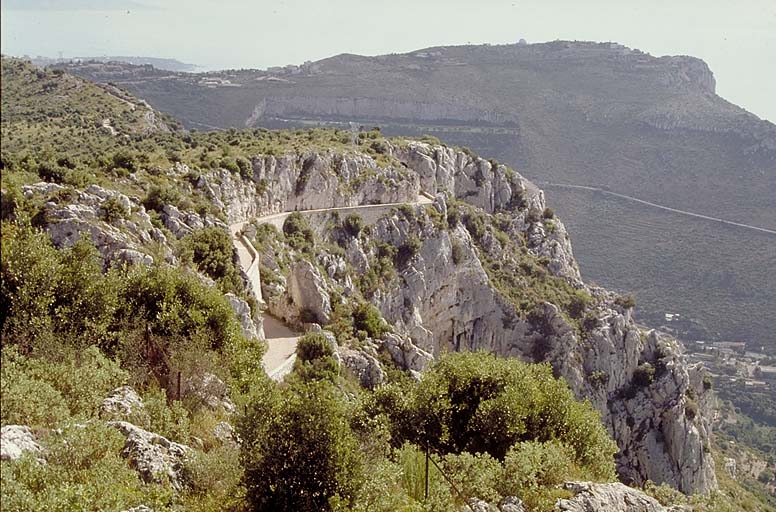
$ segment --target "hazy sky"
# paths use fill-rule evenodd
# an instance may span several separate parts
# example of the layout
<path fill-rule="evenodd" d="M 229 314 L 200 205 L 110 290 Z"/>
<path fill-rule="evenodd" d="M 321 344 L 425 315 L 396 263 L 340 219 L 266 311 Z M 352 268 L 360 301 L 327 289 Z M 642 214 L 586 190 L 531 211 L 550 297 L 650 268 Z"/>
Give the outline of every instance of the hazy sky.
<path fill-rule="evenodd" d="M 558 39 L 616 41 L 656 56 L 686 54 L 704 58 L 716 76 L 718 94 L 761 117 L 776 121 L 776 0 L 345 0 L 280 0 L 276 1 L 200 0 L 1 0 L 2 20 L 2 53 L 11 55 L 80 56 L 126 55 L 169 57 L 211 68 L 264 67 L 314 60 L 341 53 L 372 55 L 407 51 L 435 45 L 514 42 L 523 37 L 532 43 Z"/>

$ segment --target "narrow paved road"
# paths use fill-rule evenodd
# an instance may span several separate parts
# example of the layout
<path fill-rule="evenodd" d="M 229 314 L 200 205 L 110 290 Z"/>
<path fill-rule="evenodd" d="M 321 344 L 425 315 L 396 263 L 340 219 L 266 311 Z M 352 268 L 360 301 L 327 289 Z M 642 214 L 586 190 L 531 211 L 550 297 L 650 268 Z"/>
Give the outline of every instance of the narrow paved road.
<path fill-rule="evenodd" d="M 272 316 L 265 314 L 263 317 L 263 326 L 265 335 L 268 345 L 268 349 L 263 358 L 262 363 L 266 371 L 270 377 L 276 380 L 281 380 L 292 368 L 296 358 L 295 353 L 300 334 L 292 330 L 279 320 Z"/>
<path fill-rule="evenodd" d="M 542 187 L 553 187 L 574 189 L 598 192 L 667 211 L 696 218 L 718 222 L 724 224 L 776 235 L 776 231 L 769 229 L 709 216 L 673 208 L 661 205 L 626 195 L 609 191 L 596 187 L 536 181 L 536 184 Z"/>
<path fill-rule="evenodd" d="M 265 313 L 263 317 L 263 324 L 265 336 L 268 343 L 268 349 L 262 360 L 265 370 L 271 378 L 279 381 L 292 370 L 296 355 L 296 347 L 301 334 L 290 329 L 277 319 Z M 247 223 L 272 224 L 280 228 L 287 217 L 295 212 L 281 212 L 258 217 L 230 225 L 230 231 L 233 238 L 233 243 L 237 251 L 240 265 L 246 275 L 258 256 L 248 240 L 238 235 Z M 338 211 L 368 211 L 380 208 L 386 209 L 408 204 L 415 205 L 424 205 L 433 203 L 432 199 L 424 194 L 419 194 L 415 202 L 407 203 L 392 203 L 356 206 L 337 207 L 298 211 L 304 214 Z M 260 281 L 251 284 L 260 288 Z"/>

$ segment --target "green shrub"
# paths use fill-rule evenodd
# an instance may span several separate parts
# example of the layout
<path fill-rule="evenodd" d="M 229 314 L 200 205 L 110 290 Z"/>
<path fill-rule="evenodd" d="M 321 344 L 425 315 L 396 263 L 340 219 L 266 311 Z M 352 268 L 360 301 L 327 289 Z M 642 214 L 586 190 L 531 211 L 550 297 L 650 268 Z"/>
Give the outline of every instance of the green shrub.
<path fill-rule="evenodd" d="M 426 372 L 422 381 L 411 389 L 404 391 L 410 398 L 388 400 L 389 396 L 381 392 L 378 403 L 394 424 L 394 443 L 398 445 L 408 440 L 420 445 L 428 445 L 437 453 L 486 453 L 502 461 L 510 448 L 522 441 L 544 442 L 554 440 L 573 448 L 573 460 L 593 475 L 612 476 L 614 468 L 613 458 L 616 448 L 601 424 L 598 415 L 588 403 L 577 402 L 564 382 L 553 377 L 551 368 L 546 365 L 531 365 L 512 359 L 502 359 L 482 353 L 453 353 L 443 357 Z"/>
<path fill-rule="evenodd" d="M 357 238 L 364 226 L 364 222 L 362 217 L 358 214 L 354 213 L 348 215 L 343 221 L 343 228 L 349 237 L 353 238 Z"/>
<path fill-rule="evenodd" d="M 43 162 L 38 167 L 37 172 L 41 179 L 50 182 L 61 184 L 65 179 L 67 173 L 67 169 L 51 162 Z"/>
<path fill-rule="evenodd" d="M 688 398 L 685 403 L 685 416 L 691 420 L 695 418 L 699 413 L 699 407 L 696 401 L 692 398 Z"/>
<path fill-rule="evenodd" d="M 83 510 L 87 503 L 90 510 L 122 510 L 142 504 L 161 511 L 173 503 L 174 495 L 170 486 L 142 484 L 137 474 L 120 455 L 125 438 L 116 430 L 100 422 L 89 422 L 82 425 L 67 426 L 59 433 L 51 433 L 44 441 L 46 452 L 46 464 L 41 464 L 28 455 L 17 461 L 2 461 L 3 488 L 2 499 L 2 511 L 50 510 L 54 511 Z"/>
<path fill-rule="evenodd" d="M 463 261 L 466 256 L 466 252 L 464 246 L 460 241 L 456 239 L 452 239 L 451 246 L 451 254 L 453 263 L 457 265 Z"/>
<path fill-rule="evenodd" d="M 161 213 L 164 206 L 169 204 L 177 207 L 181 204 L 182 197 L 179 191 L 169 186 L 161 186 L 154 185 L 150 189 L 143 201 L 143 206 L 148 210 L 152 210 Z"/>
<path fill-rule="evenodd" d="M 635 307 L 636 303 L 635 299 L 631 294 L 626 296 L 620 296 L 615 299 L 615 304 L 625 309 L 630 309 Z"/>
<path fill-rule="evenodd" d="M 400 246 L 396 254 L 395 260 L 396 266 L 400 268 L 406 266 L 419 252 L 422 246 L 421 240 L 416 236 L 413 235 L 408 237 L 404 244 Z"/>
<path fill-rule="evenodd" d="M 240 293 L 243 287 L 241 277 L 234 260 L 234 249 L 230 235 L 222 229 L 215 227 L 211 227 L 196 231 L 184 237 L 180 240 L 181 249 L 190 253 L 194 262 L 199 270 L 218 282 L 221 289 L 226 292 Z"/>
<path fill-rule="evenodd" d="M 117 363 L 106 358 L 97 347 L 91 347 L 80 353 L 61 349 L 61 360 L 57 361 L 22 356 L 14 346 L 5 346 L 2 353 L 2 424 L 16 423 L 34 426 L 53 427 L 70 417 L 88 418 L 96 414 L 98 406 L 111 390 L 126 383 L 128 377 L 126 372 L 120 369 Z"/>
<path fill-rule="evenodd" d="M 505 457 L 503 475 L 499 487 L 502 495 L 522 496 L 525 491 L 559 484 L 573 477 L 574 469 L 574 451 L 556 441 L 539 442 L 533 441 L 525 441 L 517 444 L 511 448 Z"/>
<path fill-rule="evenodd" d="M 142 397 L 145 411 L 148 415 L 149 423 L 146 428 L 167 438 L 174 441 L 185 444 L 190 442 L 189 423 L 189 416 L 187 411 L 182 406 L 180 401 L 174 401 L 168 400 L 168 396 L 165 390 L 157 388 L 151 388 L 144 393 Z"/>
<path fill-rule="evenodd" d="M 464 497 L 476 497 L 491 503 L 498 502 L 502 495 L 497 489 L 502 470 L 501 464 L 487 453 L 473 454 L 466 452 L 458 454 L 447 454 L 442 461 L 442 467 L 450 479 L 454 482 L 457 489 Z"/>
<path fill-rule="evenodd" d="M 654 382 L 655 373 L 655 369 L 653 365 L 647 362 L 644 362 L 635 369 L 632 379 L 633 385 L 639 387 L 647 387 Z"/>
<path fill-rule="evenodd" d="M 137 155 L 125 150 L 121 150 L 113 154 L 110 166 L 111 170 L 123 169 L 131 173 L 136 172 L 139 168 L 139 163 Z"/>
<path fill-rule="evenodd" d="M 330 343 L 324 335 L 320 333 L 308 333 L 301 337 L 298 342 L 296 352 L 299 360 L 305 362 L 333 356 L 333 350 Z"/>
<path fill-rule="evenodd" d="M 311 252 L 314 246 L 315 236 L 307 221 L 301 213 L 295 211 L 285 219 L 283 226 L 283 232 L 287 241 L 292 248 L 306 252 Z"/>
<path fill-rule="evenodd" d="M 369 337 L 376 339 L 380 338 L 383 334 L 389 331 L 389 328 L 376 308 L 370 304 L 366 303 L 360 303 L 355 308 L 353 312 L 353 326 L 356 331 L 365 331 Z"/>
<path fill-rule="evenodd" d="M 357 442 L 349 427 L 347 410 L 333 385 L 325 381 L 296 383 L 280 391 L 257 390 L 247 407 L 245 416 L 239 423 L 239 434 L 243 440 L 241 460 L 245 469 L 245 485 L 248 502 L 253 510 L 331 510 L 331 500 L 348 507 L 352 506 L 362 483 L 362 464 Z"/>
<path fill-rule="evenodd" d="M 125 286 L 120 297 L 123 302 L 122 308 L 125 314 L 149 327 L 154 335 L 166 337 L 180 336 L 190 338 L 197 335 L 201 335 L 207 338 L 211 348 L 217 350 L 226 346 L 240 336 L 240 328 L 228 303 L 220 292 L 201 283 L 195 276 L 186 274 L 169 267 L 160 265 L 149 267 L 136 266 L 130 269 L 125 278 Z"/>
<path fill-rule="evenodd" d="M 104 221 L 111 224 L 121 219 L 125 219 L 129 217 L 130 212 L 121 202 L 116 196 L 111 196 L 100 204 L 101 214 Z"/>

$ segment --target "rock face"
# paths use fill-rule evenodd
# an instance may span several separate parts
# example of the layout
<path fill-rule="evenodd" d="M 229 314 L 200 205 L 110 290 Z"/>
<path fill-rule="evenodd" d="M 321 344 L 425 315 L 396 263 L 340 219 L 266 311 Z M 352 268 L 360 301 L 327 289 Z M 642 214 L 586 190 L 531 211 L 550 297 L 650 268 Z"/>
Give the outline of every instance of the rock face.
<path fill-rule="evenodd" d="M 319 271 L 309 261 L 301 260 L 295 264 L 289 279 L 289 286 L 290 296 L 300 312 L 304 315 L 310 314 L 313 318 L 301 318 L 303 322 L 314 322 L 322 324 L 328 323 L 332 312 L 330 298 L 324 287 L 324 281 Z"/>
<path fill-rule="evenodd" d="M 118 192 L 91 185 L 82 191 L 73 190 L 53 183 L 38 183 L 22 187 L 25 198 L 42 197 L 47 199 L 42 213 L 47 222 L 46 229 L 57 247 L 71 247 L 84 235 L 90 238 L 103 257 L 107 264 L 113 261 L 148 265 L 153 263 L 153 258 L 143 250 L 146 244 L 159 243 L 165 249 L 165 259 L 173 263 L 175 259 L 168 247 L 166 237 L 162 231 L 152 225 L 149 216 L 141 204 Z M 119 215 L 114 218 L 106 217 L 106 201 L 111 201 L 115 207 L 123 210 L 123 215 Z M 56 196 L 58 194 L 66 195 L 69 199 L 60 203 Z"/>
<path fill-rule="evenodd" d="M 226 293 L 225 296 L 241 325 L 242 334 L 249 339 L 263 339 L 264 335 L 261 323 L 257 326 L 252 314 L 249 304 L 244 300 L 231 293 Z"/>
<path fill-rule="evenodd" d="M 164 437 L 146 430 L 124 421 L 114 421 L 107 423 L 121 432 L 127 439 L 121 455 L 128 460 L 131 467 L 136 470 L 145 482 L 160 482 L 164 479 L 168 480 L 176 490 L 181 491 L 184 485 L 183 475 L 184 465 L 191 452 L 191 448 L 171 441 Z"/>
<path fill-rule="evenodd" d="M 375 357 L 364 352 L 364 351 L 345 349 L 340 348 L 339 352 L 339 356 L 343 365 L 350 369 L 360 381 L 361 385 L 366 388 L 373 389 L 383 383 L 385 376 L 380 363 Z"/>
<path fill-rule="evenodd" d="M 322 273 L 311 262 L 297 261 L 289 277 L 287 291 L 280 289 L 274 300 L 275 314 L 292 319 L 295 312 L 284 311 L 290 302 L 298 311 L 305 307 L 323 323 L 330 313 L 331 290 L 347 296 L 358 276 L 368 272 L 376 257 L 375 246 L 381 244 L 401 248 L 416 237 L 420 242 L 417 252 L 397 266 L 398 279 L 375 291 L 370 300 L 394 328 L 396 336 L 377 343 L 402 367 L 419 373 L 432 356 L 448 350 L 482 350 L 532 361 L 548 361 L 558 376 L 563 376 L 578 398 L 591 400 L 619 446 L 618 469 L 624 481 L 638 485 L 648 480 L 673 485 L 684 492 L 708 492 L 716 486 L 709 446 L 708 393 L 702 388 L 702 369 L 688 366 L 676 341 L 640 330 L 631 317 L 631 310 L 618 304 L 614 294 L 583 283 L 563 222 L 547 213 L 543 191 L 510 169 L 450 148 L 413 142 L 387 148 L 388 153 L 416 174 L 423 191 L 435 194 L 434 215 L 450 218 L 449 198 L 466 202 L 497 221 L 506 235 L 536 261 L 540 261 L 549 275 L 590 296 L 596 305 L 576 325 L 556 303 L 539 302 L 530 316 L 519 312 L 492 280 L 484 266 L 486 259 L 499 265 L 511 256 L 505 253 L 504 241 L 486 228 L 475 241 L 464 221 L 440 228 L 425 207 L 391 211 L 375 221 L 366 237 L 352 237 L 344 242 L 345 272 L 337 255 L 319 257 Z M 380 381 L 371 353 L 339 351 L 343 362 L 370 388 Z M 655 369 L 653 381 L 638 385 L 636 370 L 647 365 Z M 310 205 L 312 191 L 303 191 L 296 199 Z M 317 229 L 324 238 L 332 234 L 323 229 Z"/>
<path fill-rule="evenodd" d="M 16 460 L 22 457 L 25 452 L 29 452 L 35 455 L 42 453 L 42 448 L 36 441 L 29 427 L 18 425 L 5 425 L 0 431 L 0 460 Z"/>
<path fill-rule="evenodd" d="M 431 354 L 415 346 L 408 337 L 401 337 L 393 333 L 389 333 L 384 335 L 381 341 L 382 347 L 386 349 L 395 363 L 400 367 L 408 370 L 412 372 L 423 372 L 433 359 Z"/>
<path fill-rule="evenodd" d="M 666 512 L 673 509 L 667 509 L 654 499 L 641 492 L 619 483 L 598 484 L 587 482 L 568 482 L 563 487 L 576 495 L 568 500 L 559 500 L 556 506 L 557 510 L 567 512 Z"/>
<path fill-rule="evenodd" d="M 203 175 L 195 186 L 217 205 L 222 206 L 231 224 L 251 219 L 261 214 L 382 203 L 414 201 L 419 191 L 418 176 L 402 168 L 382 167 L 372 158 L 365 154 L 342 154 L 331 152 L 319 152 L 300 155 L 260 156 L 252 160 L 253 176 L 252 181 L 245 181 L 225 170 Z"/>
<path fill-rule="evenodd" d="M 479 244 L 485 255 L 479 255 L 467 230 L 461 225 L 447 231 L 421 226 L 422 244 L 415 259 L 401 273 L 401 284 L 372 299 L 387 319 L 419 347 L 436 355 L 443 350 L 487 350 L 498 354 L 551 363 L 557 375 L 562 375 L 579 398 L 588 398 L 594 404 L 620 447 L 618 469 L 624 481 L 642 484 L 648 479 L 671 484 L 686 492 L 707 492 L 717 486 L 709 450 L 708 393 L 702 388 L 702 369 L 688 366 L 676 341 L 642 332 L 631 319 L 630 310 L 617 305 L 612 294 L 583 284 L 564 226 L 558 219 L 545 219 L 544 195 L 538 188 L 515 173 L 510 176 L 505 169 L 449 148 L 432 147 L 417 142 L 395 150 L 394 155 L 419 174 L 422 188 L 434 192 L 446 192 L 491 214 L 510 211 L 510 206 L 520 204 L 522 208 L 509 216 L 505 230 L 512 239 L 525 239 L 525 250 L 546 262 L 548 271 L 596 298 L 599 303 L 582 336 L 555 304 L 543 303 L 539 321 L 521 320 L 492 284 L 480 257 L 504 258 L 499 240 L 484 235 Z M 414 228 L 397 216 L 379 221 L 373 230 L 375 238 L 400 248 Z M 633 375 L 643 363 L 657 368 L 655 381 L 637 390 Z M 446 208 L 439 199 L 435 208 Z M 602 381 L 590 376 L 606 376 Z"/>

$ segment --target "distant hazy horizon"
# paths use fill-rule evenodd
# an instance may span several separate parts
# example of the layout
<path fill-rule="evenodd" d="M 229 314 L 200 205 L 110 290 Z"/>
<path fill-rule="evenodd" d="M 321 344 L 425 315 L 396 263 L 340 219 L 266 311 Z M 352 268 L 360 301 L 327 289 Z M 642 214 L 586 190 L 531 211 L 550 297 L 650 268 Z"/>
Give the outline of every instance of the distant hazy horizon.
<path fill-rule="evenodd" d="M 477 3 L 459 0 L 394 1 L 367 3 L 357 0 L 332 0 L 325 2 L 290 0 L 247 2 L 224 0 L 215 8 L 206 0 L 1 0 L 1 40 L 3 54 L 55 57 L 120 55 L 177 59 L 206 69 L 257 68 L 300 63 L 344 53 L 371 55 L 406 52 L 432 46 L 515 42 L 524 37 L 529 43 L 560 40 L 614 41 L 656 56 L 689 54 L 707 62 L 716 77 L 718 94 L 760 117 L 776 122 L 776 101 L 772 93 L 776 75 L 776 2 L 765 0 L 747 0 L 735 3 L 709 0 L 634 2 L 611 0 L 571 1 L 499 0 Z"/>

